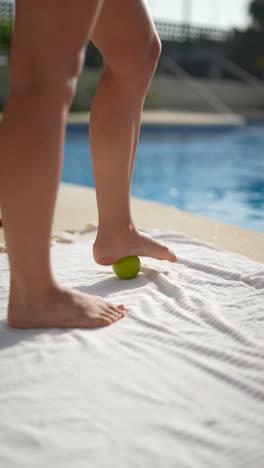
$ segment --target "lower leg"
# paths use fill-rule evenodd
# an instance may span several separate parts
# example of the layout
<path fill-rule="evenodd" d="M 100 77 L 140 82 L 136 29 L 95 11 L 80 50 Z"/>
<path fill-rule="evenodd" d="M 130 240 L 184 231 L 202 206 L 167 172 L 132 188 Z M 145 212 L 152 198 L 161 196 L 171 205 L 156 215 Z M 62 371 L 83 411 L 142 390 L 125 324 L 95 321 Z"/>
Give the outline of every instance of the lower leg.
<path fill-rule="evenodd" d="M 88 328 L 109 325 L 124 315 L 124 306 L 116 307 L 97 296 L 90 296 L 74 290 L 66 290 L 57 284 L 52 273 L 50 261 L 50 240 L 54 208 L 61 171 L 63 143 L 65 128 L 66 107 L 64 101 L 64 97 L 60 96 L 63 85 L 53 93 L 49 90 L 35 90 L 30 88 L 21 92 L 13 92 L 7 104 L 0 130 L 0 193 L 10 265 L 11 279 L 8 321 L 11 326 L 22 328 L 67 328 L 71 327 Z"/>
<path fill-rule="evenodd" d="M 74 94 L 76 83 L 82 67 L 84 48 L 101 1 L 97 0 L 76 0 L 77 5 L 70 0 L 62 0 L 54 7 L 54 0 L 46 0 L 44 5 L 32 0 L 28 0 L 26 9 L 22 0 L 17 0 L 15 31 L 12 45 L 10 71 L 11 81 L 11 94 L 6 105 L 0 129 L 0 196 L 10 267 L 10 294 L 8 310 L 8 323 L 13 326 L 22 328 L 43 327 L 69 328 L 73 327 L 88 328 L 109 325 L 124 315 L 124 306 L 116 306 L 105 301 L 100 297 L 88 295 L 75 290 L 67 290 L 57 284 L 52 273 L 50 258 L 50 241 L 53 217 L 61 170 L 66 117 Z M 78 28 L 72 27 L 74 19 Z"/>
<path fill-rule="evenodd" d="M 144 97 L 139 98 L 136 94 L 130 94 L 125 82 L 107 66 L 105 66 L 93 104 L 90 121 L 90 140 L 96 186 L 96 194 L 98 206 L 99 229 L 113 228 L 119 230 L 133 224 L 130 205 L 130 191 L 133 163 L 136 147 L 135 142 L 138 138 L 139 128 L 139 121 Z"/>
<path fill-rule="evenodd" d="M 90 138 L 96 187 L 96 193 L 98 206 L 99 222 L 97 238 L 94 245 L 94 259 L 101 264 L 111 264 L 126 256 L 133 255 L 150 256 L 165 260 L 176 261 L 176 255 L 164 245 L 137 230 L 132 219 L 130 200 L 131 183 L 137 146 L 139 137 L 141 117 L 147 86 L 141 89 L 128 81 L 126 77 L 113 71 L 109 67 L 105 67 L 94 101 L 90 121 Z"/>
<path fill-rule="evenodd" d="M 11 295 L 34 294 L 38 295 L 43 288 L 49 288 L 55 285 L 51 270 L 49 251 L 53 214 L 61 170 L 65 120 L 65 110 L 62 104 L 63 98 L 59 90 L 53 93 L 49 90 L 42 89 L 36 90 L 31 86 L 27 88 L 13 91 L 7 103 L 0 129 L 0 170 L 1 204 L 2 212 L 5 223 L 5 232 L 10 264 L 11 278 Z"/>

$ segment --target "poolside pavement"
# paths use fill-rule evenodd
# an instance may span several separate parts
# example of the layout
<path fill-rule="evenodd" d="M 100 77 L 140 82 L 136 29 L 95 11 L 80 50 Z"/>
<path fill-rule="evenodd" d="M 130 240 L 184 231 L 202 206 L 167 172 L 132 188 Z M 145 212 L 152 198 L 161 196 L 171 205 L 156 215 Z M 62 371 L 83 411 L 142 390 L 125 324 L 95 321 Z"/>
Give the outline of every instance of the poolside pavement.
<path fill-rule="evenodd" d="M 132 197 L 131 202 L 133 217 L 138 228 L 147 229 L 172 230 L 182 233 L 192 238 L 209 243 L 226 250 L 238 253 L 260 262 L 264 262 L 264 234 L 259 233 L 211 220 L 182 211 L 175 208 L 144 200 Z M 59 232 L 65 229 L 81 229 L 89 223 L 97 225 L 98 220 L 95 190 L 91 188 L 78 186 L 69 184 L 61 184 L 60 186 L 53 228 L 53 232 Z M 1 230 L 0 231 L 0 242 L 1 240 Z"/>
<path fill-rule="evenodd" d="M 264 234 L 259 233 L 191 214 L 175 208 L 133 197 L 132 196 L 131 203 L 133 217 L 138 228 L 149 229 L 173 230 L 184 234 L 194 239 L 209 243 L 225 250 L 238 253 L 260 262 L 264 262 Z M 98 220 L 95 190 L 91 188 L 78 186 L 69 184 L 61 184 L 60 186 L 54 221 L 53 231 L 58 232 L 68 229 L 81 229 L 89 223 L 97 225 Z M 0 242 L 4 241 L 3 230 L 0 228 Z"/>
<path fill-rule="evenodd" d="M 150 110 L 151 111 L 144 111 L 142 117 L 142 124 L 159 125 L 166 125 L 189 126 L 201 127 L 232 126 L 240 126 L 244 124 L 245 120 L 243 116 L 235 113 L 227 114 L 222 113 L 220 114 L 214 113 L 178 111 Z M 90 113 L 71 113 L 68 118 L 68 123 L 74 123 L 78 124 L 89 123 Z"/>

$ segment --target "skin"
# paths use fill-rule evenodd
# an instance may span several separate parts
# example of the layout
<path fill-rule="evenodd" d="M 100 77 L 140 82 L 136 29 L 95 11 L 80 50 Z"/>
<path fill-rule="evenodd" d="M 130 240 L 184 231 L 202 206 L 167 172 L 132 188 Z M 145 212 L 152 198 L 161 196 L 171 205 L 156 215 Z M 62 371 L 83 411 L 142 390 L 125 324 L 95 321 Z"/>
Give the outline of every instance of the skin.
<path fill-rule="evenodd" d="M 16 0 L 16 23 L 10 61 L 10 78 L 11 92 L 5 108 L 0 130 L 0 198 L 10 265 L 10 294 L 8 310 L 8 322 L 10 326 L 21 328 L 92 328 L 110 325 L 125 316 L 126 309 L 123 304 L 115 305 L 98 297 L 62 287 L 56 282 L 51 268 L 50 241 L 54 211 L 62 167 L 66 119 L 76 90 L 76 86 L 82 69 L 86 44 L 90 38 L 104 56 L 104 68 L 93 105 L 90 126 L 90 139 L 95 177 L 99 219 L 98 231 L 93 251 L 96 263 L 109 265 L 128 255 L 148 256 L 176 262 L 176 255 L 164 245 L 137 230 L 132 219 L 130 207 L 130 192 L 135 156 L 138 140 L 143 103 L 160 54 L 160 44 L 147 8 L 143 0 L 74 0 L 46 0 L 40 3 L 33 0 Z"/>

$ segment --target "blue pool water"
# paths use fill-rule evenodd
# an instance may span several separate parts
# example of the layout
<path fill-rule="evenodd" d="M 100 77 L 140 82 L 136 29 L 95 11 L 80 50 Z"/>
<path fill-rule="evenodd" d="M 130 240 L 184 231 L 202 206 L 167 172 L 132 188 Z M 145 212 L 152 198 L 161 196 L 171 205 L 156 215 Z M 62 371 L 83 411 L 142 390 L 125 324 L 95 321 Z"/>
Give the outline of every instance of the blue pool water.
<path fill-rule="evenodd" d="M 264 128 L 260 126 L 248 126 L 243 128 L 225 132 L 174 130 L 148 129 L 142 131 L 137 156 L 133 180 L 132 195 L 179 208 L 200 215 L 264 233 Z M 94 181 L 86 127 L 79 127 L 68 126 L 65 148 L 65 158 L 63 174 L 63 181 L 83 185 L 94 187 Z"/>

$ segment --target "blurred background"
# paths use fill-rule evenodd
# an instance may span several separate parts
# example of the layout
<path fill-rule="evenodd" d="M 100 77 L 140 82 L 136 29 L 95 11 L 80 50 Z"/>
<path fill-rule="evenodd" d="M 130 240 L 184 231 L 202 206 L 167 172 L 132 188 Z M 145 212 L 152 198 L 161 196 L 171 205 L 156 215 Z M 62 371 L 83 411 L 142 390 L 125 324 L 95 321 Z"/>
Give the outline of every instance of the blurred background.
<path fill-rule="evenodd" d="M 264 0 L 163 0 L 147 0 L 162 42 L 162 54 L 145 103 L 145 112 L 133 182 L 132 195 L 179 208 L 200 215 L 264 233 L 264 163 L 263 154 L 264 136 L 263 132 L 264 114 Z M 83 152 L 89 152 L 87 138 L 82 126 L 69 125 L 65 150 L 65 161 L 62 181 L 82 185 L 94 186 L 91 162 L 83 159 Z M 86 56 L 85 68 L 79 81 L 78 89 L 71 111 L 78 114 L 89 111 L 102 69 L 102 58 L 92 43 L 88 45 Z M 9 92 L 8 77 L 8 57 L 11 43 L 15 10 L 13 0 L 0 0 L 0 113 L 3 108 Z"/>
<path fill-rule="evenodd" d="M 217 99 L 212 99 L 211 93 L 232 110 L 251 114 L 264 111 L 264 94 L 263 90 L 264 70 L 264 0 L 189 0 L 148 0 L 162 44 L 162 54 L 159 65 L 145 104 L 145 109 L 165 109 L 218 110 Z M 6 64 L 11 42 L 14 14 L 14 2 L 10 0 L 0 0 L 0 110 L 3 106 L 8 92 L 8 85 Z M 71 111 L 85 111 L 89 110 L 102 64 L 102 57 L 91 43 L 87 49 L 86 65 L 89 69 L 89 81 L 85 70 L 79 84 L 78 92 Z M 195 88 L 195 84 L 185 83 L 189 77 L 193 77 L 204 83 L 204 89 Z M 206 87 L 209 92 L 206 96 Z"/>

